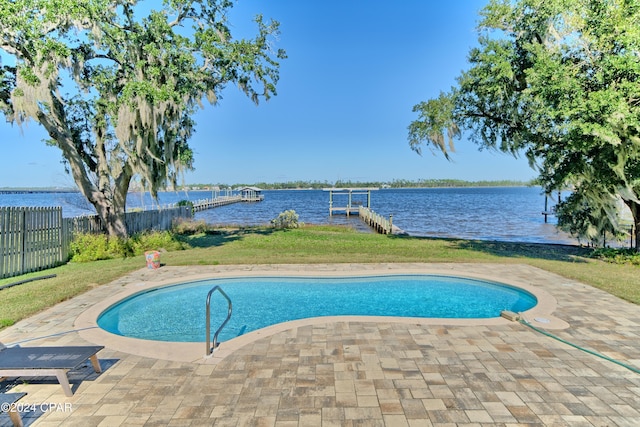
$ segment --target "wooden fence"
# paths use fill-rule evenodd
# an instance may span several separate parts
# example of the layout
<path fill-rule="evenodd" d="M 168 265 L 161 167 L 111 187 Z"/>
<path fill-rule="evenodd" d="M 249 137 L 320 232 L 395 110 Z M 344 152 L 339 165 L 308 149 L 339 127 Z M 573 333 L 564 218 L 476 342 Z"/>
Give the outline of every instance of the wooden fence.
<path fill-rule="evenodd" d="M 62 218 L 62 208 L 0 207 L 0 278 L 10 277 L 56 266 L 68 260 L 70 243 L 75 233 L 101 233 L 103 229 L 101 221 L 97 215 L 68 218 Z M 177 218 L 192 218 L 192 210 L 187 205 L 168 209 L 133 212 L 127 212 L 124 219 L 129 233 L 133 234 L 153 230 L 168 230 Z"/>
<path fill-rule="evenodd" d="M 61 237 L 63 228 L 62 213 L 61 208 L 31 208 L 9 207 L 0 209 L 0 278 L 13 276 L 57 265 L 63 258 L 63 248 L 61 244 Z"/>

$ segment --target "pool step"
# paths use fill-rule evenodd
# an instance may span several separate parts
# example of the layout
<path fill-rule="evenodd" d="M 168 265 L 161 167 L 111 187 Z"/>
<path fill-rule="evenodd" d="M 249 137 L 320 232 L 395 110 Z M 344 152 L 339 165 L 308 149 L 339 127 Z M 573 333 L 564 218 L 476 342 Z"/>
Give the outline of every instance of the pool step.
<path fill-rule="evenodd" d="M 520 320 L 520 315 L 511 311 L 505 310 L 504 309 L 501 313 L 501 317 L 502 317 L 515 322 Z"/>

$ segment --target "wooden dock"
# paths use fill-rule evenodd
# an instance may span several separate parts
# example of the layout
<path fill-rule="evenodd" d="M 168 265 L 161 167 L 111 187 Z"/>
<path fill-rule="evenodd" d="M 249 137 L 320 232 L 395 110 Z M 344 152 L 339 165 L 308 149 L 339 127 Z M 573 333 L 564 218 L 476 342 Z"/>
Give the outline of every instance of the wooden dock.
<path fill-rule="evenodd" d="M 378 190 L 378 188 L 326 188 L 322 191 L 329 191 L 329 215 L 332 216 L 334 212 L 345 213 L 348 217 L 352 214 L 358 214 L 360 206 L 371 208 L 371 191 Z M 345 203 L 334 207 L 334 197 L 346 197 Z M 366 196 L 366 200 L 361 197 L 353 197 L 356 196 Z"/>
<path fill-rule="evenodd" d="M 549 207 L 549 199 L 551 198 L 551 194 L 546 193 L 545 195 L 544 212 L 543 210 L 542 214 L 544 217 L 544 222 L 547 223 L 548 221 L 548 216 L 554 216 L 558 213 L 556 211 L 557 205 L 552 205 L 554 206 Z M 558 192 L 557 199 L 557 203 L 560 204 L 561 202 L 561 194 L 559 190 Z"/>
<path fill-rule="evenodd" d="M 329 191 L 329 214 L 331 217 L 335 213 L 343 213 L 348 216 L 353 215 L 358 215 L 363 221 L 377 232 L 383 234 L 406 234 L 404 231 L 393 225 L 392 214 L 387 218 L 375 212 L 371 208 L 371 191 L 379 190 L 377 188 L 326 188 L 322 191 Z M 334 200 L 336 196 L 341 197 L 346 197 L 345 203 L 337 206 L 334 205 Z"/>
<path fill-rule="evenodd" d="M 359 217 L 368 225 L 378 233 L 383 234 L 404 235 L 408 235 L 408 233 L 393 224 L 393 215 L 389 215 L 388 218 L 373 211 L 372 209 L 364 207 L 360 207 L 359 212 Z"/>
<path fill-rule="evenodd" d="M 221 196 L 211 199 L 206 199 L 195 201 L 193 204 L 193 211 L 197 212 L 210 209 L 221 206 L 237 203 L 242 201 L 242 197 L 239 195 L 232 196 Z"/>
<path fill-rule="evenodd" d="M 371 209 L 367 207 L 360 206 L 358 210 L 359 217 L 368 225 L 374 229 L 377 232 L 381 234 L 393 234 L 394 229 L 393 224 L 393 215 L 391 215 L 387 218 L 375 212 Z"/>
<path fill-rule="evenodd" d="M 195 201 L 193 203 L 193 211 L 197 212 L 231 204 L 241 202 L 259 202 L 264 200 L 264 195 L 254 192 L 242 192 L 241 194 L 224 196 L 220 196 L 210 199 L 206 199 Z"/>

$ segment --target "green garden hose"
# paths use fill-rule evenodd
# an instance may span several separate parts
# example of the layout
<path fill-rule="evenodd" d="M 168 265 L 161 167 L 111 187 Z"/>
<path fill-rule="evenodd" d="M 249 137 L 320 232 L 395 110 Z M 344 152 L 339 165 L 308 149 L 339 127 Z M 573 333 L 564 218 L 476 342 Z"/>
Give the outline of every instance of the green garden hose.
<path fill-rule="evenodd" d="M 634 372 L 640 375 L 640 369 L 637 368 L 596 352 L 572 343 L 561 338 L 546 331 L 536 327 L 531 324 L 522 318 L 520 318 L 519 322 L 540 333 L 546 336 L 550 337 L 575 348 L 608 361 L 616 364 Z"/>

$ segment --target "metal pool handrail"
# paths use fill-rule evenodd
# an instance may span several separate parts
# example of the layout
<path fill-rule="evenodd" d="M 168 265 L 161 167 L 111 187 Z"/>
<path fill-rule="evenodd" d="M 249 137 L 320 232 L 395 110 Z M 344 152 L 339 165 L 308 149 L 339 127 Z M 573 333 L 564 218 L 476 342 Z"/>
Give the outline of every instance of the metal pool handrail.
<path fill-rule="evenodd" d="M 226 293 L 218 286 L 214 286 L 208 293 L 206 301 L 206 356 L 209 356 L 218 345 L 217 338 L 219 333 L 227 323 L 230 319 L 232 314 L 232 303 L 230 299 Z M 228 303 L 228 313 L 226 318 L 222 324 L 215 333 L 213 337 L 213 346 L 211 346 L 210 336 L 210 301 L 212 295 L 216 290 L 220 292 L 227 301 Z"/>

